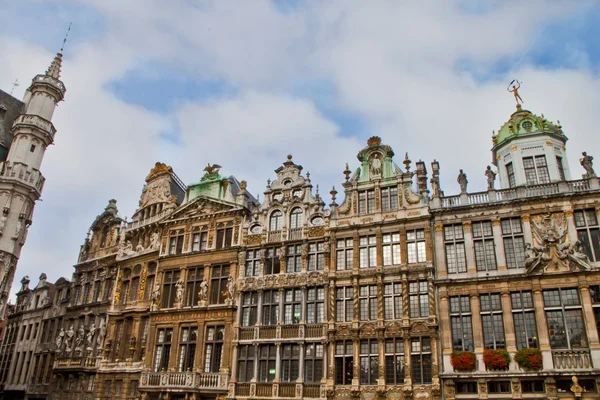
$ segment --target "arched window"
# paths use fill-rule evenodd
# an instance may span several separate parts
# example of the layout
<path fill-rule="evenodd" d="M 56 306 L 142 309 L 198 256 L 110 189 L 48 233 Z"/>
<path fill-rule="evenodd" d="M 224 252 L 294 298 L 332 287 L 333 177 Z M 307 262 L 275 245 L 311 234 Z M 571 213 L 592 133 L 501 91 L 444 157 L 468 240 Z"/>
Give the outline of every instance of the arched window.
<path fill-rule="evenodd" d="M 275 211 L 271 214 L 270 221 L 269 230 L 271 231 L 282 230 L 283 214 L 281 211 Z"/>
<path fill-rule="evenodd" d="M 301 208 L 300 207 L 296 207 L 291 211 L 290 220 L 290 228 L 293 229 L 297 228 L 301 228 L 303 224 L 303 212 Z"/>

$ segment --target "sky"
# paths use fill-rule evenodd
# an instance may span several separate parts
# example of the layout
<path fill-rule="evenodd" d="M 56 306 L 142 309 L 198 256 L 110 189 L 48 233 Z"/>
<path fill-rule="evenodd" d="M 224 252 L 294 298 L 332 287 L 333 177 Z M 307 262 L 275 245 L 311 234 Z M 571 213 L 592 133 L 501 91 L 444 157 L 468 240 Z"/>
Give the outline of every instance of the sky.
<path fill-rule="evenodd" d="M 0 0 L 0 88 L 8 92 L 17 78 L 14 96 L 21 98 L 32 77 L 45 71 L 60 46 L 69 23 L 73 24 L 65 49 L 62 76 L 68 92 L 52 118 L 57 131 L 55 145 L 48 149 L 41 169 L 46 178 L 42 201 L 38 202 L 14 281 L 28 274 L 34 283 L 43 271 L 51 282 L 62 276 L 70 278 L 88 228 L 113 197 L 123 218 L 134 214 L 146 176 L 157 160 L 169 164 L 186 184 L 198 182 L 207 163 L 222 164 L 221 173 L 248 181 L 248 190 L 262 199 L 266 184 L 289 154 L 308 172 L 327 204 L 333 184 L 340 191 L 346 161 L 354 171 L 359 165 L 355 155 L 366 145 L 367 138 L 376 135 L 394 149 L 399 166 L 406 152 L 413 161 L 440 161 L 442 188 L 448 196 L 460 192 L 456 179 L 460 168 L 468 175 L 470 192 L 485 190 L 485 167 L 491 163 L 491 137 L 516 109 L 513 96 L 505 90 L 511 79 L 520 79 L 525 108 L 552 121 L 559 120 L 568 139 L 567 152 L 574 180 L 584 173 L 578 161 L 583 150 L 600 159 L 599 118 L 600 103 L 600 3 L 596 1 L 490 1 L 444 0 L 433 1 L 357 0 L 242 0 L 129 0 Z"/>

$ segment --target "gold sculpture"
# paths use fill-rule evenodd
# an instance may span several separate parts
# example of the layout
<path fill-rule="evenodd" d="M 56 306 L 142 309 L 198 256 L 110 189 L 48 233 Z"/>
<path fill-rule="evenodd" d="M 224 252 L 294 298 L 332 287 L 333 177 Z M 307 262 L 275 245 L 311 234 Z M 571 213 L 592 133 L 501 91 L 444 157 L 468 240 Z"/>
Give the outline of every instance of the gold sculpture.
<path fill-rule="evenodd" d="M 517 108 L 520 108 L 520 104 L 524 103 L 518 92 L 519 87 L 520 89 L 521 82 L 515 79 L 513 79 L 509 85 L 508 84 L 507 90 L 513 94 L 515 98 L 517 104 Z"/>

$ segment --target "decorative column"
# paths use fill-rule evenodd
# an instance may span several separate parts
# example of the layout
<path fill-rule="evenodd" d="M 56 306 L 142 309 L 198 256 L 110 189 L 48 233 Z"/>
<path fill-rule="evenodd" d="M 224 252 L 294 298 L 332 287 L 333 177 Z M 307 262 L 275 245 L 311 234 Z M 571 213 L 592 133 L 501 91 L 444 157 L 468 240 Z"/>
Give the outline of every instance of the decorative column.
<path fill-rule="evenodd" d="M 573 239 L 570 240 L 573 242 L 578 239 L 577 238 L 577 230 L 575 224 L 574 218 L 574 214 L 572 210 L 566 210 L 564 213 L 565 217 L 566 217 L 568 233 L 569 237 Z"/>
<path fill-rule="evenodd" d="M 376 232 L 376 266 L 378 267 L 383 266 L 383 246 L 382 237 L 383 235 L 380 228 Z"/>
<path fill-rule="evenodd" d="M 403 257 L 406 259 L 401 259 L 401 263 L 405 264 L 408 263 L 407 254 L 408 254 L 407 241 L 407 234 L 406 230 L 404 226 L 403 225 L 400 229 L 400 240 L 401 258 Z M 401 189 L 398 193 L 402 193 Z"/>
<path fill-rule="evenodd" d="M 230 382 L 237 382 L 238 375 L 237 377 L 238 370 L 237 372 L 238 366 L 238 345 L 239 344 L 236 343 L 232 344 L 232 352 L 231 363 L 232 361 L 231 370 L 231 375 Z"/>
<path fill-rule="evenodd" d="M 405 357 L 405 373 L 404 386 L 412 386 L 412 377 L 411 354 L 411 339 L 409 329 L 405 329 L 403 332 L 404 351 Z"/>
<path fill-rule="evenodd" d="M 492 224 L 493 238 L 496 250 L 496 257 L 498 269 L 499 271 L 503 271 L 507 270 L 507 264 L 503 244 L 501 225 L 501 222 L 499 218 L 492 219 Z"/>
<path fill-rule="evenodd" d="M 300 324 L 306 324 L 306 314 L 307 306 L 306 308 L 307 302 L 307 288 L 308 287 L 304 286 L 301 289 L 302 296 L 301 305 L 301 317 Z M 280 310 L 283 312 L 283 309 Z"/>
<path fill-rule="evenodd" d="M 525 242 L 526 243 L 533 243 L 533 239 L 530 222 L 530 215 L 528 214 L 523 214 L 521 217 L 523 231 Z"/>
<path fill-rule="evenodd" d="M 360 353 L 359 355 L 360 347 L 360 343 L 357 332 L 354 332 L 352 337 L 353 345 L 353 373 L 352 386 L 358 386 L 360 383 Z"/>
<path fill-rule="evenodd" d="M 450 363 L 450 355 L 453 349 L 452 342 L 451 327 L 449 313 L 449 297 L 445 294 L 440 294 L 439 301 L 439 309 L 440 313 L 439 318 L 439 331 L 441 334 L 441 342 L 443 359 L 442 362 L 442 371 L 453 371 L 453 368 Z"/>
<path fill-rule="evenodd" d="M 283 288 L 279 288 L 278 290 L 279 296 L 279 305 L 278 322 L 280 325 L 284 323 L 284 320 L 283 320 L 285 312 L 284 311 L 284 300 L 285 292 Z"/>
<path fill-rule="evenodd" d="M 589 287 L 587 285 L 580 288 L 581 292 L 583 311 L 585 322 L 587 336 L 591 352 L 592 362 L 593 365 L 600 365 L 600 346 L 596 324 Z"/>
<path fill-rule="evenodd" d="M 443 228 L 443 224 L 436 224 L 434 227 L 434 239 L 435 253 L 438 257 L 435 257 L 435 266 L 437 273 L 438 278 L 446 278 L 448 274 L 444 255 L 445 253 L 444 245 Z"/>
<path fill-rule="evenodd" d="M 258 375 L 259 361 L 258 363 L 259 355 L 259 346 L 258 342 L 256 342 L 252 344 L 255 348 L 255 358 L 253 366 L 254 368 L 253 375 L 253 379 L 252 377 L 251 382 L 257 382 L 258 380 Z"/>
<path fill-rule="evenodd" d="M 335 301 L 336 293 L 336 283 L 335 279 L 329 279 L 329 285 L 326 292 L 328 301 L 326 305 L 326 316 L 327 320 L 331 324 L 335 323 L 336 317 Z"/>
<path fill-rule="evenodd" d="M 305 359 L 304 361 L 305 355 L 305 342 L 304 344 L 303 342 L 299 344 L 300 349 L 299 364 L 299 377 L 297 381 L 298 382 L 304 382 L 304 367 Z"/>
<path fill-rule="evenodd" d="M 433 249 L 433 245 L 432 241 L 433 239 L 430 225 L 428 225 L 424 227 L 425 242 L 426 252 L 426 260 L 428 263 L 432 263 L 434 259 Z M 443 253 L 438 253 L 441 254 L 445 254 Z"/>
<path fill-rule="evenodd" d="M 484 348 L 483 341 L 483 334 L 482 323 L 480 313 L 480 301 L 479 297 L 477 293 L 470 293 L 471 299 L 472 323 L 474 343 L 475 352 L 479 362 L 478 372 L 484 372 L 486 371 L 482 356 Z"/>
<path fill-rule="evenodd" d="M 403 273 L 401 277 L 402 281 L 402 325 L 407 327 L 410 323 L 409 306 L 409 284 L 407 274 Z"/>
<path fill-rule="evenodd" d="M 503 320 L 505 333 L 506 347 L 509 352 L 516 351 L 516 338 L 512 310 L 510 294 L 508 291 L 503 291 L 501 294 L 501 301 L 503 316 Z"/>
<path fill-rule="evenodd" d="M 360 263 L 359 255 L 360 251 L 359 242 L 359 236 L 357 231 L 354 232 L 353 241 L 353 271 L 356 273 L 360 272 L 359 271 L 359 261 Z"/>
<path fill-rule="evenodd" d="M 553 364 L 548 332 L 547 327 L 547 323 L 545 315 L 543 298 L 541 289 L 534 289 L 533 297 L 538 335 L 540 349 L 543 354 L 543 369 L 545 370 L 554 369 Z"/>
<path fill-rule="evenodd" d="M 360 319 L 359 312 L 359 293 L 358 278 L 356 277 L 352 277 L 353 295 L 353 325 L 358 323 Z"/>
<path fill-rule="evenodd" d="M 257 316 L 256 326 L 261 326 L 262 324 L 263 303 L 263 295 L 264 291 L 261 289 L 257 290 L 258 295 Z"/>
<path fill-rule="evenodd" d="M 275 374 L 274 383 L 277 383 L 281 381 L 281 367 L 280 369 L 281 361 L 281 343 L 276 343 L 276 370 Z"/>
<path fill-rule="evenodd" d="M 382 326 L 384 322 L 384 291 L 383 274 L 379 274 L 377 277 L 377 288 L 378 286 L 377 297 L 378 311 L 377 315 L 378 321 L 381 321 Z"/>
<path fill-rule="evenodd" d="M 473 241 L 472 230 L 472 226 L 470 221 L 468 221 L 463 223 L 463 229 L 465 248 L 467 267 L 467 273 L 476 273 L 476 266 L 474 250 Z"/>

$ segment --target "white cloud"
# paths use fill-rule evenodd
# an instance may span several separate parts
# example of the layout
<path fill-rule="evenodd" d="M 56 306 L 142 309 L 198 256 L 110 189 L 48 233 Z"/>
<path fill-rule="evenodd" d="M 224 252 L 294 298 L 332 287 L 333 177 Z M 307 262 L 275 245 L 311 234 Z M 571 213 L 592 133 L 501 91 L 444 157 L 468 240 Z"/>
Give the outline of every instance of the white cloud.
<path fill-rule="evenodd" d="M 560 119 L 570 140 L 568 147 L 573 175 L 581 173 L 577 160 L 581 150 L 600 156 L 594 117 L 600 105 L 600 78 L 590 70 L 590 60 L 575 39 L 568 56 L 581 69 L 569 70 L 531 67 L 526 53 L 542 39 L 545 27 L 568 16 L 574 4 L 555 2 L 496 2 L 484 13 L 465 12 L 460 2 L 395 2 L 391 1 L 303 2 L 296 10 L 280 13 L 268 1 L 230 2 L 215 0 L 206 2 L 87 0 L 102 15 L 106 32 L 86 43 L 66 48 L 63 78 L 68 89 L 66 101 L 60 105 L 53 121 L 58 129 L 56 145 L 48 150 L 42 169 L 47 179 L 43 202 L 39 204 L 16 278 L 28 274 L 35 278 L 41 271 L 50 271 L 50 280 L 62 275 L 69 276 L 88 227 L 110 198 L 116 198 L 123 217 L 134 212 L 145 176 L 156 160 L 170 163 L 187 184 L 199 180 L 206 162 L 223 164 L 223 172 L 248 180 L 251 193 L 262 195 L 266 182 L 289 153 L 310 172 L 313 184 L 320 184 L 322 196 L 328 204 L 330 185 L 343 182 L 342 171 L 347 160 L 356 168 L 356 155 L 369 135 L 379 135 L 396 150 L 398 163 L 406 150 L 413 160 L 441 161 L 443 187 L 448 195 L 459 191 L 455 179 L 459 168 L 466 169 L 472 191 L 484 189 L 483 171 L 490 162 L 491 130 L 497 130 L 514 110 L 513 99 L 505 90 L 507 80 L 517 77 L 524 81 L 522 92 L 526 107 L 551 119 Z M 208 101 L 181 101 L 173 111 L 158 114 L 119 99 L 106 86 L 149 62 L 157 62 L 203 80 L 221 80 L 237 89 L 237 94 Z M 54 54 L 6 34 L 0 41 L 4 56 L 0 69 L 1 85 L 5 90 L 16 76 L 23 82 L 46 69 Z M 289 90 L 299 82 L 333 82 L 333 107 L 365 120 L 368 131 L 354 138 L 355 132 L 342 132 L 330 116 L 318 110 L 311 99 L 296 97 Z M 467 59 L 479 73 L 488 72 L 499 60 L 518 60 L 511 71 L 484 83 L 474 81 L 468 72 L 457 67 Z M 175 132 L 183 145 L 175 145 L 159 138 L 162 132 Z M 73 35 L 86 28 L 75 23 Z"/>

